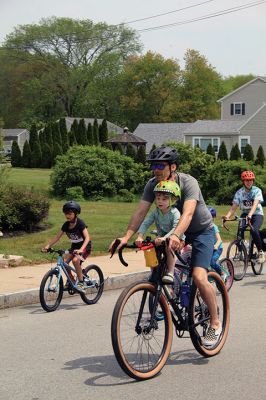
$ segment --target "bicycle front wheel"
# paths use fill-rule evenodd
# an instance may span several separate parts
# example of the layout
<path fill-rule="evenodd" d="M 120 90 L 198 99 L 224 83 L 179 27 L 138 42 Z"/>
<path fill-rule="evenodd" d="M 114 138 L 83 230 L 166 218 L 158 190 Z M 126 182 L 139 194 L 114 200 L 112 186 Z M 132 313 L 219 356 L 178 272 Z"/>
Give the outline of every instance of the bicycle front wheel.
<path fill-rule="evenodd" d="M 229 258 L 224 258 L 219 261 L 219 264 L 222 270 L 226 275 L 225 285 L 228 292 L 230 290 L 233 284 L 234 278 L 234 266 L 232 262 Z"/>
<path fill-rule="evenodd" d="M 59 271 L 56 269 L 52 269 L 45 274 L 42 280 L 40 285 L 39 298 L 43 309 L 48 312 L 51 312 L 56 310 L 60 304 L 63 294 L 63 280 L 61 276 L 59 279 Z"/>
<path fill-rule="evenodd" d="M 80 292 L 80 295 L 83 301 L 87 304 L 92 305 L 90 304 L 95 304 L 100 298 L 103 292 L 104 284 L 104 279 L 103 274 L 100 268 L 96 265 L 89 265 L 83 270 L 84 282 L 86 283 L 87 287 L 84 291 L 85 292 Z"/>
<path fill-rule="evenodd" d="M 164 318 L 159 322 L 156 317 L 151 322 L 151 308 L 150 299 L 155 297 L 155 289 L 154 285 L 148 282 L 140 282 L 131 285 L 124 290 L 119 297 L 115 306 L 112 318 L 111 332 L 113 349 L 117 360 L 120 366 L 127 375 L 137 380 L 142 380 L 149 379 L 158 374 L 165 364 L 169 355 L 171 347 L 173 334 L 171 313 L 165 296 L 161 294 L 159 301 L 158 307 Z"/>
<path fill-rule="evenodd" d="M 248 265 L 248 257 L 246 248 L 242 243 L 237 240 L 235 240 L 229 244 L 226 257 L 230 259 L 233 263 L 234 267 L 234 279 L 238 281 L 243 279 L 244 275 L 245 276 Z"/>
<path fill-rule="evenodd" d="M 192 342 L 196 350 L 205 357 L 212 357 L 219 353 L 224 345 L 227 337 L 230 320 L 230 311 L 228 294 L 224 284 L 220 276 L 214 272 L 208 272 L 208 279 L 211 284 L 216 297 L 218 317 L 222 327 L 222 331 L 218 340 L 211 348 L 203 345 L 201 338 L 205 336 L 210 323 L 210 313 L 207 306 L 203 300 L 199 291 L 193 282 L 191 292 L 189 310 L 189 331 Z"/>

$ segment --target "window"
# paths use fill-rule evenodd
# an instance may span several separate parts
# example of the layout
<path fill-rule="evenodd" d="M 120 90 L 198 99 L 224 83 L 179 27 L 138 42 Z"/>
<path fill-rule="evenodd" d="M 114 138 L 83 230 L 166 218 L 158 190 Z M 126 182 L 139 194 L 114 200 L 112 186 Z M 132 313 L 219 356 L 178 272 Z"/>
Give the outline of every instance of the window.
<path fill-rule="evenodd" d="M 194 147 L 198 145 L 202 150 L 206 151 L 209 144 L 211 144 L 214 149 L 215 152 L 218 152 L 220 145 L 220 138 L 215 138 L 197 137 L 193 137 L 193 147 Z"/>
<path fill-rule="evenodd" d="M 245 115 L 245 103 L 231 103 L 231 115 Z"/>
<path fill-rule="evenodd" d="M 242 155 L 244 152 L 244 150 L 247 144 L 250 144 L 250 137 L 248 136 L 240 136 L 239 139 L 239 148 Z"/>

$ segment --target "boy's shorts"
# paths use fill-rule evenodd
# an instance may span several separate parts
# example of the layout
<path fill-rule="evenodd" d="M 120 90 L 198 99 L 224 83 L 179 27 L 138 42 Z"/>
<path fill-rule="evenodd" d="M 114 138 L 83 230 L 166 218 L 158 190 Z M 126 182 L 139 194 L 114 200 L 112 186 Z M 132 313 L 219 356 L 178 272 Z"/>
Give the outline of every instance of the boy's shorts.
<path fill-rule="evenodd" d="M 83 251 L 82 253 L 82 257 L 84 260 L 90 255 L 92 246 L 91 240 Z M 80 243 L 72 243 L 71 248 L 70 250 L 73 251 L 73 250 L 77 250 L 81 247 Z"/>
<path fill-rule="evenodd" d="M 213 226 L 212 228 L 208 228 L 203 231 L 198 232 L 194 234 L 186 234 L 186 242 L 192 244 L 191 267 L 201 267 L 207 270 L 209 269 L 214 248 L 215 238 L 215 234 Z"/>

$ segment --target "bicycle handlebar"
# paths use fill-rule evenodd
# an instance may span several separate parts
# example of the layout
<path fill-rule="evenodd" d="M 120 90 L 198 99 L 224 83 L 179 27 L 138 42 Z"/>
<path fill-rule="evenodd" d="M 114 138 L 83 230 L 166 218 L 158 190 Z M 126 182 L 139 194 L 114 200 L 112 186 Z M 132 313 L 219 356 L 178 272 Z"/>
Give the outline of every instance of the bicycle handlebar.
<path fill-rule="evenodd" d="M 61 256 L 63 256 L 65 254 L 74 254 L 74 250 L 70 250 L 58 249 L 50 248 L 48 249 L 46 250 L 48 251 L 41 251 L 44 252 L 51 253 L 51 254 L 55 253 Z M 82 252 L 78 252 L 77 254 L 81 256 L 82 254 Z"/>
<path fill-rule="evenodd" d="M 229 228 L 224 225 L 228 222 L 241 221 L 246 220 L 248 225 L 252 231 L 253 227 L 251 223 L 251 218 L 249 217 L 240 217 L 236 216 L 232 219 L 227 219 L 224 217 L 222 217 L 222 227 L 226 229 L 228 232 L 229 230 Z"/>
<path fill-rule="evenodd" d="M 146 238 L 142 243 L 141 247 L 138 247 L 135 243 L 123 245 L 118 251 L 118 254 L 120 262 L 126 267 L 128 266 L 128 263 L 124 260 L 123 255 L 123 250 L 126 248 L 141 250 L 145 251 L 144 247 L 145 248 L 148 245 L 152 244 L 155 248 L 156 247 L 164 246 L 164 248 L 169 245 L 169 238 L 166 239 L 161 245 L 157 246 L 155 245 L 155 241 L 150 238 L 151 237 L 146 237 Z M 119 239 L 116 239 L 111 249 L 111 254 L 110 258 L 112 258 L 117 248 L 121 242 Z M 180 254 L 179 252 L 175 251 L 174 253 L 182 264 L 186 265 L 187 264 Z"/>

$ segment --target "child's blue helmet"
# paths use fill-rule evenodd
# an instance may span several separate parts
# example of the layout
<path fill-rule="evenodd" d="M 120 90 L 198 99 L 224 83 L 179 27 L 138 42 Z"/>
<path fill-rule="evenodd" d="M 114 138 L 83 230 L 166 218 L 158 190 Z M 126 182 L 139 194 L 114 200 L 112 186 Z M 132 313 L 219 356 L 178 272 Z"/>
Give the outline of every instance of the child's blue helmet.
<path fill-rule="evenodd" d="M 207 207 L 211 214 L 213 218 L 215 218 L 217 214 L 216 211 L 217 210 L 213 207 L 209 206 Z"/>

